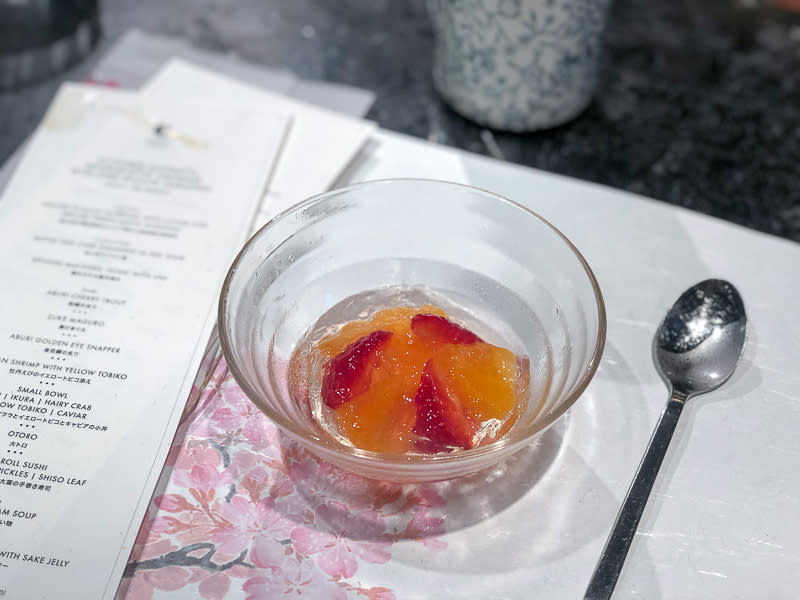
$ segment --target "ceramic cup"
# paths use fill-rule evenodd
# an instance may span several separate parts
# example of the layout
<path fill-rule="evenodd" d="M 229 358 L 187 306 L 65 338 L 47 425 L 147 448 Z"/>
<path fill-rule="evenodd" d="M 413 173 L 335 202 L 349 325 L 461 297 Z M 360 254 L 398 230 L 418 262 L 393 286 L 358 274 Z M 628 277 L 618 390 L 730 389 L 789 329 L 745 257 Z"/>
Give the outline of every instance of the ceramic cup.
<path fill-rule="evenodd" d="M 433 72 L 435 88 L 449 105 L 465 117 L 490 128 L 518 132 L 532 131 L 559 125 L 578 115 L 590 102 L 595 88 L 598 62 L 610 0 L 427 0 L 436 39 Z"/>
<path fill-rule="evenodd" d="M 59 74 L 86 57 L 96 45 L 101 35 L 100 0 L 0 0 L 0 92 L 12 90 Z"/>

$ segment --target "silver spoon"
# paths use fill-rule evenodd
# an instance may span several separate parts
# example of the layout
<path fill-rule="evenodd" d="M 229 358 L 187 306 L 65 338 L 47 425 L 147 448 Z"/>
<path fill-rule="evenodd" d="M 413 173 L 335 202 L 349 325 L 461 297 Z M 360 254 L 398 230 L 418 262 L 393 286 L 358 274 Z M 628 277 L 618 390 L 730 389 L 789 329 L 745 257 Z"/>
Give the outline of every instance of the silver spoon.
<path fill-rule="evenodd" d="M 670 397 L 662 413 L 585 593 L 584 600 L 610 599 L 651 490 L 685 403 L 691 397 L 716 389 L 732 375 L 741 356 L 745 340 L 747 318 L 741 297 L 733 285 L 723 280 L 711 279 L 696 284 L 681 295 L 669 311 L 660 325 L 654 339 L 654 358 L 657 369 L 670 387 Z"/>

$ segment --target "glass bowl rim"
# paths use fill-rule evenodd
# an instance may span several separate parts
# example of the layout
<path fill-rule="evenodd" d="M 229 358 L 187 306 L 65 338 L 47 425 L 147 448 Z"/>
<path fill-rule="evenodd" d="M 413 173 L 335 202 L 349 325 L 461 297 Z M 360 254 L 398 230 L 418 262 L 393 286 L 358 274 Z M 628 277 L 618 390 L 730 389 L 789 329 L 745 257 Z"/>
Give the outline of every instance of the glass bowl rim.
<path fill-rule="evenodd" d="M 429 178 L 381 178 L 353 183 L 312 196 L 278 213 L 252 234 L 237 254 L 227 272 L 220 293 L 217 324 L 222 354 L 234 379 L 251 402 L 283 431 L 302 443 L 310 444 L 323 455 L 332 454 L 378 464 L 398 465 L 454 463 L 494 453 L 511 446 L 522 446 L 547 429 L 572 407 L 588 386 L 597 371 L 606 341 L 607 327 L 605 303 L 599 284 L 587 261 L 569 238 L 540 214 L 515 201 L 498 194 L 473 185 Z M 261 405 L 260 395 L 251 388 L 233 358 L 233 349 L 225 319 L 231 282 L 237 273 L 240 263 L 267 229 L 294 214 L 348 192 L 365 187 L 376 187 L 397 183 L 420 184 L 430 184 L 461 188 L 509 205 L 541 223 L 558 237 L 578 260 L 590 284 L 594 296 L 598 322 L 595 344 L 587 365 L 573 389 L 564 401 L 544 418 L 535 421 L 535 427 L 525 429 L 525 436 L 514 441 L 508 435 L 490 444 L 456 452 L 427 455 L 398 455 L 365 450 L 345 445 L 331 438 L 309 433 L 306 429 L 299 428 L 294 421 L 286 419 Z"/>

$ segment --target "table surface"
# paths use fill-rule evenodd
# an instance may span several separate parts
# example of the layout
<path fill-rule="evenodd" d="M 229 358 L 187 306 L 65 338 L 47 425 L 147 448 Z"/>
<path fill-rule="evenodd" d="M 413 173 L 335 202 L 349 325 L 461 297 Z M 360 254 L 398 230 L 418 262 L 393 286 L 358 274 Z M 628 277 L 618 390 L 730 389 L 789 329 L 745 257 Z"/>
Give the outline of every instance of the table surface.
<path fill-rule="evenodd" d="M 377 99 L 368 116 L 385 129 L 642 194 L 796 241 L 800 239 L 800 76 L 800 15 L 764 8 L 745 8 L 739 0 L 695 0 L 653 3 L 646 0 L 617 0 L 613 3 L 596 99 L 579 118 L 554 130 L 524 135 L 490 132 L 456 115 L 436 96 L 431 79 L 432 33 L 423 0 L 392 2 L 388 0 L 299 0 L 292 2 L 241 0 L 233 4 L 224 0 L 137 1 L 107 0 L 103 4 L 104 37 L 94 56 L 98 56 L 129 28 L 184 38 L 202 48 L 231 53 L 259 64 L 289 69 L 299 76 L 348 84 L 375 90 Z M 0 96 L 0 161 L 4 161 L 39 122 L 60 80 L 79 78 L 87 72 L 93 58 L 56 79 Z"/>
<path fill-rule="evenodd" d="M 650 359 L 653 331 L 676 295 L 692 283 L 712 276 L 735 280 L 748 310 L 748 343 L 737 371 L 721 390 L 690 400 L 684 411 L 618 582 L 614 598 L 751 599 L 795 600 L 800 562 L 800 495 L 797 442 L 798 403 L 796 361 L 800 322 L 774 318 L 793 312 L 800 285 L 790 274 L 800 259 L 799 245 L 630 194 L 379 130 L 349 180 L 356 181 L 401 176 L 430 177 L 436 174 L 496 191 L 535 210 L 563 230 L 585 254 L 602 287 L 608 316 L 608 337 L 597 375 L 569 412 L 533 444 L 504 463 L 459 480 L 406 486 L 366 481 L 331 467 L 285 439 L 247 399 L 229 375 L 208 386 L 175 446 L 129 564 L 133 577 L 124 579 L 125 600 L 189 600 L 205 589 L 207 598 L 258 598 L 429 598 L 433 589 L 443 598 L 581 598 L 606 537 L 668 394 Z M 206 566 L 188 556 L 202 549 Z"/>
<path fill-rule="evenodd" d="M 620 583 L 621 597 L 794 598 L 798 571 L 800 489 L 797 478 L 795 362 L 800 323 L 773 318 L 793 311 L 800 285 L 789 276 L 800 257 L 799 247 L 628 196 L 469 155 L 460 155 L 381 134 L 377 159 L 359 170 L 360 177 L 395 175 L 401 169 L 420 176 L 446 172 L 528 204 L 559 225 L 590 258 L 607 297 L 609 340 L 598 375 L 569 420 L 551 434 L 555 449 L 547 478 L 489 520 L 465 528 L 470 544 L 448 537 L 454 555 L 443 553 L 424 574 L 438 573 L 440 583 L 486 592 L 476 584 L 489 578 L 509 594 L 531 589 L 531 580 L 552 596 L 579 597 L 665 397 L 665 389 L 653 370 L 649 352 L 653 329 L 675 294 L 692 281 L 713 275 L 735 279 L 746 300 L 752 324 L 744 362 L 724 393 L 690 404 Z M 617 0 L 612 12 L 600 85 L 595 102 L 578 119 L 555 130 L 527 135 L 491 134 L 453 114 L 434 94 L 430 76 L 431 31 L 421 1 L 351 0 L 304 2 L 158 0 L 104 1 L 105 36 L 96 56 L 130 27 L 189 39 L 199 47 L 232 52 L 257 63 L 288 68 L 300 76 L 372 88 L 378 97 L 368 117 L 387 129 L 517 163 L 625 189 L 796 241 L 800 238 L 800 106 L 800 22 L 792 16 L 710 0 L 660 4 Z M 0 160 L 5 159 L 38 123 L 59 82 L 54 80 L 0 96 Z M 428 587 L 412 555 L 396 554 L 401 568 L 375 572 L 375 583 L 396 577 L 424 592 Z M 528 545 L 509 562 L 499 532 L 510 537 L 550 535 L 556 545 Z M 461 583 L 451 577 L 453 564 L 467 564 L 474 572 Z M 74 80 L 90 69 L 90 60 L 62 76 Z M 544 547 L 556 549 L 544 559 L 536 553 Z"/>

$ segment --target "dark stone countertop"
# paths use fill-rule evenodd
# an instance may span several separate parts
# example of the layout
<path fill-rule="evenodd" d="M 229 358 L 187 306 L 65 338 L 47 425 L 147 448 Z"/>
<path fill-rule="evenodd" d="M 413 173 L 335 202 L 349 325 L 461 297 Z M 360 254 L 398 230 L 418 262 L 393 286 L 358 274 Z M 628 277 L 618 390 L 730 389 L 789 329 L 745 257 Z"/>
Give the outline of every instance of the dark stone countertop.
<path fill-rule="evenodd" d="M 349 84 L 374 90 L 378 97 L 368 116 L 385 128 L 550 171 L 628 190 L 800 242 L 800 16 L 768 7 L 744 8 L 745 0 L 688 0 L 681 2 L 642 0 L 614 0 L 606 36 L 605 54 L 595 101 L 576 120 L 552 130 L 524 135 L 488 133 L 450 111 L 437 97 L 431 83 L 432 32 L 422 0 L 169 0 L 106 0 L 103 4 L 104 38 L 94 55 L 101 53 L 130 26 L 154 33 L 182 37 L 203 48 L 234 53 L 247 60 L 292 71 L 299 76 Z M 0 95 L 0 160 L 4 160 L 39 122 L 60 80 L 80 78 L 87 68 L 86 63 L 53 80 Z"/>

